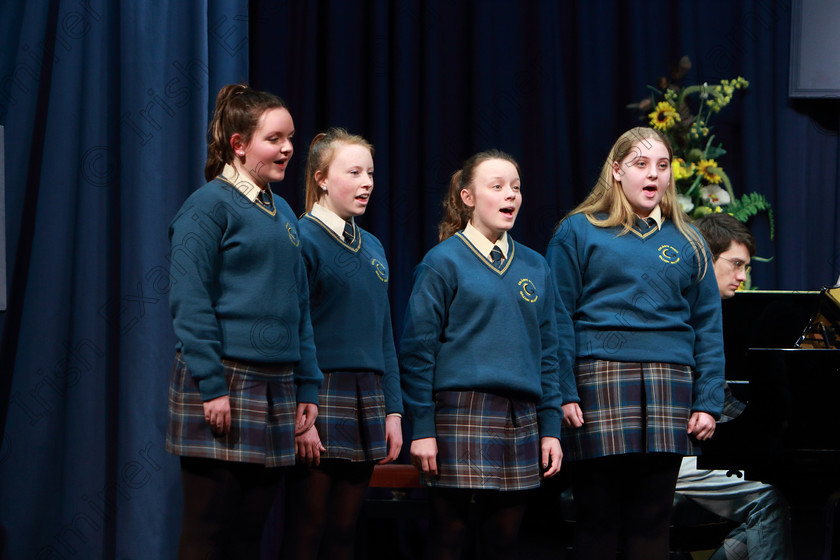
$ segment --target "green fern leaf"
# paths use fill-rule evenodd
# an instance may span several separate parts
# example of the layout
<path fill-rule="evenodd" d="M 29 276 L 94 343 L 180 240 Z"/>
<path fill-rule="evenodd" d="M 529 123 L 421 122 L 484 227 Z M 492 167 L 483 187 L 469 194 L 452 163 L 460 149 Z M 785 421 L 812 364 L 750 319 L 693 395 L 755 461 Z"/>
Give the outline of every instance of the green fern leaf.
<path fill-rule="evenodd" d="M 767 211 L 770 224 L 770 236 L 772 240 L 775 235 L 775 227 L 773 211 L 771 206 L 764 195 L 757 193 L 744 194 L 740 199 L 735 199 L 733 202 L 726 206 L 725 211 L 741 222 L 746 222 L 752 217 L 763 211 Z"/>

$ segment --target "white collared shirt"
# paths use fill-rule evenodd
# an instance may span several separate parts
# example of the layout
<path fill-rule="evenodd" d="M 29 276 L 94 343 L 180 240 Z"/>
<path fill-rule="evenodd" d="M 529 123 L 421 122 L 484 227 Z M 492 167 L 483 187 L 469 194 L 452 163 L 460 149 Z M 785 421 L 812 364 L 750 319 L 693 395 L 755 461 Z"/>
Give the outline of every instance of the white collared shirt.
<path fill-rule="evenodd" d="M 341 239 L 347 222 L 332 211 L 316 202 L 315 202 L 309 213 L 314 217 L 318 219 L 322 222 Z M 355 225 L 352 216 L 349 222 L 355 229 Z"/>
<path fill-rule="evenodd" d="M 501 250 L 503 255 L 503 262 L 507 257 L 509 249 L 509 244 L 507 232 L 504 232 L 498 241 L 494 244 L 487 239 L 482 233 L 469 222 L 463 230 L 463 235 L 478 249 L 481 254 L 487 258 L 492 264 L 492 260 L 490 254 L 494 246 L 498 246 Z"/>
<path fill-rule="evenodd" d="M 226 163 L 220 175 L 229 182 L 247 198 L 252 204 L 256 201 L 261 189 L 249 177 L 238 172 L 236 168 Z M 266 192 L 271 193 L 270 186 L 266 185 Z"/>
<path fill-rule="evenodd" d="M 658 230 L 660 231 L 665 218 L 662 214 L 661 209 L 658 204 L 651 212 L 648 217 L 654 219 Z"/>

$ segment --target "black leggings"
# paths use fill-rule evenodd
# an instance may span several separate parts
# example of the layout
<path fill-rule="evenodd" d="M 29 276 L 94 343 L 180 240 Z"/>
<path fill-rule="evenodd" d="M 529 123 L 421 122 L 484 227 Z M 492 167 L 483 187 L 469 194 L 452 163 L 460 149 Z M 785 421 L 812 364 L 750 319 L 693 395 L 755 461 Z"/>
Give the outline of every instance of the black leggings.
<path fill-rule="evenodd" d="M 261 539 L 266 518 L 276 495 L 282 476 L 283 468 L 268 468 L 258 464 L 239 463 L 192 457 L 181 457 L 181 470 L 184 500 L 183 518 L 178 553 L 179 560 L 202 560 L 259 559 Z"/>
<path fill-rule="evenodd" d="M 364 498 L 374 468 L 375 462 L 355 462 L 333 459 L 323 459 L 318 467 L 296 466 L 287 473 L 284 515 L 284 532 L 281 559 L 314 560 L 318 558 L 341 560 L 353 558 L 357 522 Z"/>
<path fill-rule="evenodd" d="M 501 491 L 446 488 L 432 488 L 431 492 L 432 514 L 429 537 L 427 541 L 425 556 L 426 560 L 459 560 L 467 535 L 467 527 L 473 503 L 476 509 L 478 530 L 477 557 L 484 559 L 499 559 L 510 560 L 516 558 L 519 532 L 528 499 L 532 493 L 527 491 L 499 492 Z"/>
<path fill-rule="evenodd" d="M 575 557 L 582 560 L 615 558 L 617 547 L 621 544 L 627 560 L 667 560 L 669 556 L 669 531 L 674 492 L 682 456 L 666 453 L 635 453 L 587 460 L 572 463 L 572 484 L 576 513 L 575 536 Z M 623 526 L 624 532 L 623 542 L 619 543 L 619 533 Z"/>

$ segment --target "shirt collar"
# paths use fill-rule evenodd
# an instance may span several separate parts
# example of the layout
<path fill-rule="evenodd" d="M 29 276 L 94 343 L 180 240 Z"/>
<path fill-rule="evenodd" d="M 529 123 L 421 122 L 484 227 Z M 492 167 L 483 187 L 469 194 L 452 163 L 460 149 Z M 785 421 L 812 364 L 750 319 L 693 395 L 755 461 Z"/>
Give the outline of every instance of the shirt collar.
<path fill-rule="evenodd" d="M 332 211 L 316 202 L 313 206 L 309 213 L 314 217 L 318 219 L 322 222 L 341 239 L 346 221 Z M 350 220 L 351 225 L 355 225 L 352 216 Z"/>
<path fill-rule="evenodd" d="M 655 222 L 658 230 L 660 231 L 665 218 L 662 214 L 661 209 L 658 204 L 651 212 L 648 217 L 653 219 Z"/>
<path fill-rule="evenodd" d="M 261 190 L 249 177 L 238 172 L 236 168 L 229 164 L 225 164 L 220 176 L 229 182 L 251 202 L 254 203 Z M 270 193 L 270 187 L 267 185 L 268 192 Z"/>
<path fill-rule="evenodd" d="M 463 231 L 463 235 L 477 248 L 482 255 L 488 258 L 494 245 L 476 228 L 475 228 L 469 221 Z M 494 244 L 501 249 L 504 258 L 507 258 L 509 251 L 509 242 L 507 232 L 503 232 L 499 240 Z"/>

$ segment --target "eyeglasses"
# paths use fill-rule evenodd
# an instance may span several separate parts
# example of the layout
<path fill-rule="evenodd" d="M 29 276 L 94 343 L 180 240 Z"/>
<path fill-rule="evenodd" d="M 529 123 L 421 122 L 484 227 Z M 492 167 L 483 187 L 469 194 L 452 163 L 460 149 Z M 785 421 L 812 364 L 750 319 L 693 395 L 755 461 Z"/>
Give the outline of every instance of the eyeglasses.
<path fill-rule="evenodd" d="M 718 256 L 719 259 L 722 259 L 728 262 L 732 265 L 735 272 L 739 272 L 743 270 L 748 275 L 751 269 L 752 268 L 743 261 L 739 259 L 731 259 L 724 257 Z"/>

